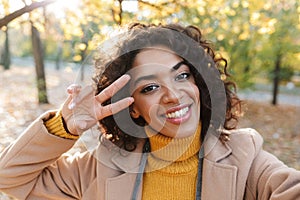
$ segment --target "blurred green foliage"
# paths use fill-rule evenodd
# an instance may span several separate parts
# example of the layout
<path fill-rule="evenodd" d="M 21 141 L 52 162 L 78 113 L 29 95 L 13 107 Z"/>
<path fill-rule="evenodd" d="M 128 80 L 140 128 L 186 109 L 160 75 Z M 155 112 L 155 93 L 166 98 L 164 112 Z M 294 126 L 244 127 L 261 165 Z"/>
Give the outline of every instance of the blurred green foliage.
<path fill-rule="evenodd" d="M 45 58 L 52 60 L 60 59 L 65 61 L 82 62 L 88 54 L 107 38 L 113 35 L 115 30 L 119 29 L 120 25 L 135 21 L 151 23 L 171 23 L 192 24 L 197 26 L 203 31 L 204 37 L 213 42 L 215 47 L 220 54 L 228 59 L 229 71 L 240 88 L 251 87 L 258 78 L 272 78 L 276 59 L 280 56 L 281 70 L 280 78 L 285 81 L 290 81 L 294 71 L 300 71 L 300 19 L 300 0 L 276 0 L 272 1 L 264 0 L 218 0 L 214 1 L 206 0 L 192 0 L 188 1 L 160 0 L 153 1 L 147 0 L 81 0 L 83 1 L 73 0 L 72 3 L 68 1 L 59 1 L 52 6 L 48 6 L 45 10 L 39 9 L 32 12 L 30 17 L 42 34 L 45 48 Z M 30 32 L 25 30 L 30 26 L 26 22 L 26 15 L 10 24 L 10 36 L 13 56 L 31 56 Z M 0 7 L 3 2 L 8 0 L 0 0 Z M 20 4 L 22 0 L 14 0 Z M 6 8 L 14 5 L 6 4 Z M 2 46 L 4 40 L 0 39 Z"/>

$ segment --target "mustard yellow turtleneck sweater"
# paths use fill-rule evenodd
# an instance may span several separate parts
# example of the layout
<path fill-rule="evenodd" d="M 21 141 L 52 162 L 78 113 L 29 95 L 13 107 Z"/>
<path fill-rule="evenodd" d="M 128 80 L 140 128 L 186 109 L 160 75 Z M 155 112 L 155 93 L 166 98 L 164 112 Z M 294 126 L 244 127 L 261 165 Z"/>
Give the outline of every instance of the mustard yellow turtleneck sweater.
<path fill-rule="evenodd" d="M 197 179 L 198 163 L 198 153 L 200 149 L 200 136 L 201 126 L 199 125 L 195 134 L 186 138 L 171 138 L 158 134 L 154 135 L 153 130 L 147 128 L 146 132 L 149 137 L 151 148 L 151 152 L 148 157 L 147 163 L 143 180 L 143 193 L 142 200 L 170 200 L 195 199 Z"/>

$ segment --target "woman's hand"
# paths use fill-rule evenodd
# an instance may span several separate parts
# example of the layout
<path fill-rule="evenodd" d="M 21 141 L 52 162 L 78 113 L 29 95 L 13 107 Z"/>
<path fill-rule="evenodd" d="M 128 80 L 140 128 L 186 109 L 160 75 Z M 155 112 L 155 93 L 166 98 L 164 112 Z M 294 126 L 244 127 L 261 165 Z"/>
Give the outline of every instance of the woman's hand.
<path fill-rule="evenodd" d="M 62 115 L 65 122 L 68 130 L 71 134 L 78 135 L 82 133 L 95 125 L 97 121 L 114 114 L 126 108 L 132 104 L 134 100 L 132 97 L 128 97 L 116 102 L 102 107 L 102 103 L 110 98 L 118 91 L 129 81 L 130 77 L 129 75 L 123 75 L 113 83 L 102 91 L 102 92 L 95 96 L 94 90 L 92 86 L 88 86 L 82 89 L 79 85 L 74 84 L 68 87 L 67 91 L 69 94 L 69 96 L 63 105 L 62 110 Z"/>

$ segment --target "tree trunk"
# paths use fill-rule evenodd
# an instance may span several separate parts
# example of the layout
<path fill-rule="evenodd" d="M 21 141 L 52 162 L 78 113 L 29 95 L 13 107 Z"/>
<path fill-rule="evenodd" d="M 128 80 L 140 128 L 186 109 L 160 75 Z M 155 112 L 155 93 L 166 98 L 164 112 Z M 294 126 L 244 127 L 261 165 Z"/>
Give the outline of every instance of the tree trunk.
<path fill-rule="evenodd" d="M 61 66 L 62 58 L 63 51 L 61 43 L 59 43 L 57 49 L 57 54 L 55 60 L 55 62 L 56 70 L 59 70 Z"/>
<path fill-rule="evenodd" d="M 8 28 L 6 28 L 5 33 L 5 43 L 3 55 L 3 61 L 4 69 L 6 70 L 10 69 L 11 59 L 9 45 L 9 39 Z"/>
<path fill-rule="evenodd" d="M 112 11 L 112 15 L 113 19 L 114 20 L 116 24 L 121 25 L 122 25 L 122 19 L 123 11 L 122 4 L 123 0 L 118 0 L 119 6 L 119 10 L 118 10 L 116 14 L 116 12 L 113 8 L 111 11 Z"/>
<path fill-rule="evenodd" d="M 118 0 L 119 4 L 119 14 L 118 12 L 119 19 L 119 23 L 117 24 L 121 25 L 122 25 L 123 18 L 122 20 L 123 11 L 122 4 L 123 0 Z"/>
<path fill-rule="evenodd" d="M 43 50 L 42 44 L 38 30 L 33 26 L 35 25 L 31 24 L 32 38 L 32 44 L 33 54 L 35 62 L 35 66 L 37 79 L 38 99 L 39 103 L 48 103 L 46 86 L 45 73 L 44 69 Z"/>
<path fill-rule="evenodd" d="M 84 74 L 85 62 L 84 64 L 86 57 L 86 53 L 88 46 L 88 42 L 86 41 L 82 41 L 86 46 L 85 45 L 85 49 L 83 49 L 80 51 L 81 61 L 80 76 L 80 80 L 83 81 L 85 77 L 84 78 Z"/>
<path fill-rule="evenodd" d="M 277 104 L 277 99 L 279 91 L 280 75 L 281 56 L 279 55 L 278 55 L 275 63 L 273 82 L 273 95 L 272 104 L 275 105 Z"/>

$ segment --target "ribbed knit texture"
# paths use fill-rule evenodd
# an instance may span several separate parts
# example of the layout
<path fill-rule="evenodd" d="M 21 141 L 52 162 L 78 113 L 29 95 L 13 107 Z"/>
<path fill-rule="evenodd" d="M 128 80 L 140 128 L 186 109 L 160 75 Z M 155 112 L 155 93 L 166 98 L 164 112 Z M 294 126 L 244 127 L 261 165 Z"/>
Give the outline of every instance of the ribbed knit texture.
<path fill-rule="evenodd" d="M 153 135 L 155 136 L 150 137 L 151 153 L 148 157 L 148 160 L 143 179 L 143 200 L 185 200 L 195 199 L 198 167 L 198 153 L 200 149 L 200 136 L 201 126 L 199 125 L 196 133 L 192 136 L 185 138 L 171 138 L 158 134 L 154 135 L 151 129 L 147 128 L 146 131 L 147 135 Z"/>
<path fill-rule="evenodd" d="M 49 132 L 50 133 L 59 137 L 65 138 L 68 139 L 74 139 L 74 140 L 79 138 L 79 135 L 74 135 L 70 133 L 68 133 L 64 127 L 63 121 L 62 117 L 61 112 L 57 112 L 53 117 L 49 119 L 44 121 L 44 123 L 46 127 Z"/>

